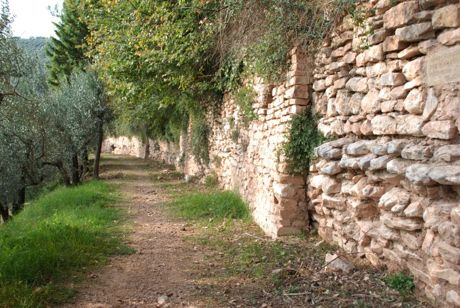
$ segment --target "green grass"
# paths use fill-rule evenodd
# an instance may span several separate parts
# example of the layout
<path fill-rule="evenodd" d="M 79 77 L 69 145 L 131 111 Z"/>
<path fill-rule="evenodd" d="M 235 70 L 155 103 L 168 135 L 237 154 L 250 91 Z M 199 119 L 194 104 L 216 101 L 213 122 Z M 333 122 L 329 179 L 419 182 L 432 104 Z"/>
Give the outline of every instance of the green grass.
<path fill-rule="evenodd" d="M 245 221 L 249 221 L 251 216 L 248 207 L 237 193 L 229 191 L 219 192 L 221 191 L 215 191 L 213 192 L 204 192 L 185 195 L 173 202 L 173 211 L 181 218 L 192 220 L 211 220 L 216 222 L 226 219 L 240 219 Z"/>
<path fill-rule="evenodd" d="M 405 296 L 410 294 L 415 290 L 415 286 L 413 278 L 403 273 L 397 273 L 399 274 L 389 275 L 383 279 L 386 285 L 391 288 L 397 290 L 401 295 Z"/>
<path fill-rule="evenodd" d="M 34 201 L 9 223 L 0 227 L 0 307 L 43 307 L 69 300 L 75 292 L 64 285 L 70 282 L 69 277 L 79 278 L 84 270 L 104 263 L 109 255 L 128 253 L 129 249 L 121 241 L 120 210 L 110 206 L 118 200 L 115 192 L 111 186 L 102 182 L 93 181 L 74 188 L 59 188 L 50 193 L 46 194 Z"/>

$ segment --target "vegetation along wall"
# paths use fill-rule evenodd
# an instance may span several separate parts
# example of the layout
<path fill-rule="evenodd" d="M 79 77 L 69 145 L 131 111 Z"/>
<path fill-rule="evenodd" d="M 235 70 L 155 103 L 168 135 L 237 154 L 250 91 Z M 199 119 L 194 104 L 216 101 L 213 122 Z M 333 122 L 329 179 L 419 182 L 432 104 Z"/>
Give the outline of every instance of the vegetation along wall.
<path fill-rule="evenodd" d="M 410 271 L 416 279 L 418 287 L 434 300 L 444 304 L 460 305 L 460 146 L 459 141 L 460 113 L 460 9 L 458 1 L 428 0 L 400 1 L 383 0 L 379 1 L 364 1 L 338 24 L 316 52 L 292 50 L 290 54 L 290 69 L 283 81 L 267 84 L 256 78 L 246 83 L 255 93 L 251 109 L 244 105 L 245 93 L 225 94 L 223 104 L 208 111 L 201 135 L 208 141 L 202 155 L 193 146 L 194 134 L 190 123 L 188 133 L 183 133 L 178 145 L 150 140 L 149 155 L 174 163 L 189 175 L 215 174 L 223 188 L 238 190 L 251 206 L 255 220 L 272 237 L 299 232 L 314 227 L 325 240 L 336 243 L 347 252 L 365 257 L 374 265 L 385 265 Z M 108 138 L 105 142 L 106 151 L 125 148 L 125 154 L 145 155 L 145 150 L 138 150 L 140 141 L 135 139 Z M 309 149 L 322 139 L 322 144 L 316 148 L 310 160 Z M 310 166 L 309 172 L 301 172 L 303 163 Z M 318 124 L 312 108 L 319 116 Z M 324 139 L 315 132 L 318 128 Z"/>

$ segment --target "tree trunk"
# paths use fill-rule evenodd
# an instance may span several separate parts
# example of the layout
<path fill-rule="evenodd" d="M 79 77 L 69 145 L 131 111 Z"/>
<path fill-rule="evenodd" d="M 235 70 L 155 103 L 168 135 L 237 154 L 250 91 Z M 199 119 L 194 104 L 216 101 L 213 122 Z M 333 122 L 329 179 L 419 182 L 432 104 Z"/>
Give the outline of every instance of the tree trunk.
<path fill-rule="evenodd" d="M 12 208 L 12 214 L 13 216 L 19 213 L 23 208 L 25 203 L 26 195 L 26 187 L 24 184 L 18 191 L 14 202 Z"/>
<path fill-rule="evenodd" d="M 80 183 L 79 164 L 78 159 L 78 155 L 76 154 L 75 153 L 72 157 L 71 175 L 72 177 L 72 185 L 77 185 Z"/>
<path fill-rule="evenodd" d="M 101 153 L 102 149 L 103 137 L 103 121 L 99 120 L 98 126 L 97 139 L 97 145 L 96 149 L 94 165 L 93 176 L 95 179 L 99 178 L 100 164 Z"/>
<path fill-rule="evenodd" d="M 9 210 L 8 212 L 8 207 L 6 206 L 2 203 L 0 203 L 0 214 L 2 218 L 4 223 L 8 222 L 8 220 L 10 219 Z"/>
<path fill-rule="evenodd" d="M 145 143 L 144 159 L 148 159 L 150 155 L 150 145 L 148 137 L 147 140 Z"/>

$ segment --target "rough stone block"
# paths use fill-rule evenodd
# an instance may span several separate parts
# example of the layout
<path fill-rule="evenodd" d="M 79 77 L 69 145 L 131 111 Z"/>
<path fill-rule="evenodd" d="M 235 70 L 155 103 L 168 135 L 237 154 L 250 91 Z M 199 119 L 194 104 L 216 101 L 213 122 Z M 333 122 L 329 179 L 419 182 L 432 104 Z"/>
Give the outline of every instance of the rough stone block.
<path fill-rule="evenodd" d="M 434 11 L 432 18 L 432 24 L 434 29 L 460 27 L 460 6 L 453 4 L 451 5 L 445 6 Z"/>
<path fill-rule="evenodd" d="M 407 26 L 402 28 L 398 28 L 395 33 L 395 34 L 401 41 L 405 42 L 409 42 L 411 43 L 416 42 L 434 37 L 434 33 L 433 31 L 431 22 L 426 22 Z"/>
<path fill-rule="evenodd" d="M 453 138 L 457 136 L 458 130 L 453 120 L 446 120 L 444 121 L 431 121 L 424 125 L 422 131 L 424 135 L 430 138 L 443 139 L 448 140 Z"/>
<path fill-rule="evenodd" d="M 372 130 L 375 135 L 391 135 L 396 134 L 396 126 L 397 124 L 396 119 L 390 116 L 386 115 L 378 115 L 374 117 L 373 117 L 371 121 Z"/>
<path fill-rule="evenodd" d="M 387 29 L 393 29 L 407 24 L 413 20 L 416 13 L 418 12 L 419 8 L 417 1 L 404 1 L 385 12 L 384 17 L 383 15 L 384 27 Z"/>
<path fill-rule="evenodd" d="M 390 73 L 383 74 L 380 78 L 380 82 L 381 86 L 390 86 L 394 87 L 395 86 L 399 86 L 405 83 L 407 81 L 402 73 L 398 73 L 388 72 Z"/>
<path fill-rule="evenodd" d="M 442 166 L 433 166 L 429 172 L 429 176 L 432 180 L 437 182 L 438 183 L 446 185 L 460 185 L 460 165 L 446 165 Z"/>

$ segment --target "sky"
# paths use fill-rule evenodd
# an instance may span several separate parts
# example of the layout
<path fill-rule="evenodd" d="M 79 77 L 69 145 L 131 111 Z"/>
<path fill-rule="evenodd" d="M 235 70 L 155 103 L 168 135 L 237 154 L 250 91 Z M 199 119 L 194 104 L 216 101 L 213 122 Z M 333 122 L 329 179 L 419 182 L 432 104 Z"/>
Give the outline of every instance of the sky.
<path fill-rule="evenodd" d="M 42 36 L 44 37 L 48 37 L 54 34 L 54 25 L 51 23 L 58 21 L 52 15 L 48 8 L 49 7 L 53 8 L 57 5 L 62 6 L 63 0 L 9 0 L 10 9 L 11 15 L 13 15 L 14 20 L 12 25 L 13 35 L 25 38 Z"/>

